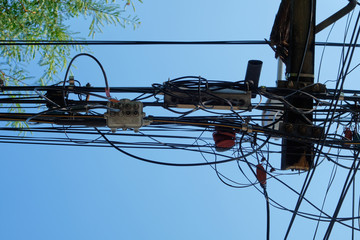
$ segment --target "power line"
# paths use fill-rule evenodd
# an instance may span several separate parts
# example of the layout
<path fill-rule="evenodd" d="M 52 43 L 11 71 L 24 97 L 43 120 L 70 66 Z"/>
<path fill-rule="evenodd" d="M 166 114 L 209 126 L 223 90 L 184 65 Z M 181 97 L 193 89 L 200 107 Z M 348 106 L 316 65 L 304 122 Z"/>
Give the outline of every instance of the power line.
<path fill-rule="evenodd" d="M 34 45 L 268 45 L 268 42 L 264 40 L 230 40 L 208 41 L 146 41 L 132 41 L 110 40 L 77 40 L 69 41 L 65 40 L 61 41 L 43 40 L 0 40 L 0 45 L 21 45 L 25 46 Z M 351 43 L 327 42 L 315 42 L 316 46 L 341 47 L 347 47 L 351 46 Z M 352 47 L 360 47 L 360 44 L 356 44 Z"/>

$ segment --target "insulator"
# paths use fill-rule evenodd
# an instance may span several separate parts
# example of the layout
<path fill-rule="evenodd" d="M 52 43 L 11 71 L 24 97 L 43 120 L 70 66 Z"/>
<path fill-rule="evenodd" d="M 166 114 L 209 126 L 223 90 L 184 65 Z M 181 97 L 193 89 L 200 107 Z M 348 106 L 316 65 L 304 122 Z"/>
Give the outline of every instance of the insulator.
<path fill-rule="evenodd" d="M 267 178 L 266 172 L 263 166 L 261 165 L 263 164 L 258 164 L 256 167 L 256 171 L 257 179 L 261 185 L 265 186 L 266 184 L 266 176 Z"/>
<path fill-rule="evenodd" d="M 69 84 L 70 86 L 74 86 L 75 85 L 75 81 L 74 76 L 69 76 Z"/>
<path fill-rule="evenodd" d="M 230 131 L 228 130 L 215 130 L 217 131 L 213 133 L 213 138 L 215 142 L 215 147 L 217 151 L 225 151 L 231 149 L 235 144 L 235 136 L 236 134 L 234 130 L 230 129 Z"/>
<path fill-rule="evenodd" d="M 344 133 L 346 139 L 351 140 L 353 139 L 353 132 L 349 129 L 351 128 L 345 128 Z"/>

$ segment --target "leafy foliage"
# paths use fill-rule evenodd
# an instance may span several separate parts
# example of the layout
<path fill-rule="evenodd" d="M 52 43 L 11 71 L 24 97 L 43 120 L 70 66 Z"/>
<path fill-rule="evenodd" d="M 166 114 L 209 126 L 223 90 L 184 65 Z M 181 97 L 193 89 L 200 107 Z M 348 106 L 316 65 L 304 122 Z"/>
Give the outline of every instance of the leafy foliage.
<path fill-rule="evenodd" d="M 129 0 L 121 0 L 122 7 L 113 0 L 0 0 L 0 24 L 1 28 L 0 35 L 0 40 L 62 40 L 64 41 L 75 40 L 78 33 L 72 32 L 69 26 L 69 20 L 81 17 L 92 19 L 89 29 L 89 36 L 94 37 L 106 25 L 119 25 L 123 27 L 131 25 L 135 28 L 140 24 L 139 18 L 128 15 L 124 17 L 128 6 L 132 5 L 133 10 L 135 10 L 133 1 Z M 37 59 L 44 70 L 43 75 L 37 80 L 37 84 L 44 85 L 56 79 L 56 74 L 64 68 L 67 62 L 67 58 L 70 54 L 72 49 L 78 50 L 82 50 L 82 47 L 69 45 L 65 46 L 37 45 L 22 46 L 20 45 L 0 45 L 0 52 L 3 60 L 0 64 L 0 76 L 6 83 L 20 84 L 29 78 L 28 74 L 25 69 L 21 64 L 28 63 L 32 60 Z"/>
<path fill-rule="evenodd" d="M 69 41 L 76 40 L 78 33 L 72 32 L 69 26 L 70 20 L 81 17 L 92 20 L 89 26 L 89 36 L 94 37 L 96 33 L 100 32 L 105 25 L 119 25 L 123 27 L 131 25 L 135 28 L 140 24 L 139 17 L 128 15 L 124 17 L 128 7 L 132 5 L 132 10 L 135 11 L 135 6 L 132 0 L 120 0 L 121 4 L 117 4 L 115 0 L 0 0 L 0 41 L 23 40 L 31 40 Z M 33 60 L 38 60 L 38 63 L 44 71 L 41 77 L 36 80 L 35 84 L 46 85 L 59 79 L 56 74 L 65 68 L 67 60 L 72 50 L 82 51 L 84 47 L 71 45 L 59 45 L 55 46 L 49 45 L 0 45 L 0 83 L 7 85 L 26 85 L 27 80 L 33 79 L 26 70 Z M 6 106 L 10 112 L 24 113 L 24 109 L 18 104 L 10 104 Z M 26 127 L 26 123 L 22 122 L 11 122 L 12 127 Z M 10 92 L 6 92 L 12 97 Z"/>

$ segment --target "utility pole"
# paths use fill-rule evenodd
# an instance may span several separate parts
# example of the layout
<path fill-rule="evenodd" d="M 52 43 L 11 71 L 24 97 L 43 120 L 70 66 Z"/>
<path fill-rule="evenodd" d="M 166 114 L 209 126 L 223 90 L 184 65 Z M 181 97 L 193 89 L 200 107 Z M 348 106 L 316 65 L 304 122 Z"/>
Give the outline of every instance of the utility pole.
<path fill-rule="evenodd" d="M 278 81 L 278 87 L 296 90 L 303 89 L 312 89 L 314 81 L 314 57 L 315 35 L 315 22 L 316 0 L 290 0 L 289 15 L 290 24 L 288 54 L 286 61 L 286 81 Z M 297 112 L 293 109 L 288 108 L 284 111 L 283 128 L 289 135 L 298 134 L 304 136 L 311 134 L 309 131 L 314 131 L 311 127 L 313 118 L 312 113 L 307 112 L 313 108 L 313 99 L 299 92 L 285 99 L 293 106 L 302 112 Z M 282 154 L 281 169 L 288 169 L 308 170 L 312 167 L 314 155 L 313 150 L 313 144 L 296 141 L 283 138 L 282 143 Z"/>

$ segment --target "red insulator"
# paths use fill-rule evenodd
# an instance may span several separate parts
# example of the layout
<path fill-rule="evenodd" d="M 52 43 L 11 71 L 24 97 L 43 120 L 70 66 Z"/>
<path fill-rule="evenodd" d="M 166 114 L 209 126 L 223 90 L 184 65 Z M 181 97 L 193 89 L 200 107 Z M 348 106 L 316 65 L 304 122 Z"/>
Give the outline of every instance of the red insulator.
<path fill-rule="evenodd" d="M 353 132 L 349 129 L 351 128 L 345 128 L 344 133 L 346 139 L 351 140 L 353 139 Z"/>
<path fill-rule="evenodd" d="M 217 131 L 213 133 L 213 138 L 215 142 L 215 146 L 217 151 L 225 151 L 231 149 L 235 144 L 235 131 L 230 132 L 228 131 L 217 130 Z"/>
<path fill-rule="evenodd" d="M 263 164 L 258 164 L 256 167 L 256 171 L 257 179 L 261 185 L 266 185 L 266 172 L 263 166 L 261 165 Z"/>

